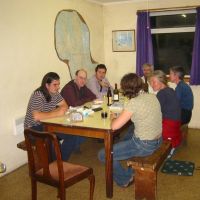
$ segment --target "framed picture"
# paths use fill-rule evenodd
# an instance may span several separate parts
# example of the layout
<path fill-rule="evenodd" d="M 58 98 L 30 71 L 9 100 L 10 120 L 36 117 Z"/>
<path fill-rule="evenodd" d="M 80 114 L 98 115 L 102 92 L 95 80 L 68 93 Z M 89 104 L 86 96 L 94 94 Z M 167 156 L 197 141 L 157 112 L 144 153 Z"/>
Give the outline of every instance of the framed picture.
<path fill-rule="evenodd" d="M 112 46 L 113 52 L 131 52 L 135 51 L 135 30 L 115 30 L 117 31 L 112 31 Z"/>

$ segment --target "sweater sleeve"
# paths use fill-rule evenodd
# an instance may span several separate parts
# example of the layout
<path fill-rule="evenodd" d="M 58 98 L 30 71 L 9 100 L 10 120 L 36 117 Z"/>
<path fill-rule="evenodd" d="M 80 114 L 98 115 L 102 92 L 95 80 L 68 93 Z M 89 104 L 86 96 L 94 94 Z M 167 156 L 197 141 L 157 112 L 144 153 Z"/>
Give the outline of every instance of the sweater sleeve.
<path fill-rule="evenodd" d="M 96 97 L 85 85 L 82 89 L 81 87 L 81 91 L 77 90 L 71 85 L 67 85 L 62 89 L 61 94 L 66 101 L 69 106 L 74 106 L 72 107 L 79 106 L 80 106 L 87 102 L 91 101 L 97 98 Z M 82 94 L 84 95 L 80 95 L 80 91 Z"/>

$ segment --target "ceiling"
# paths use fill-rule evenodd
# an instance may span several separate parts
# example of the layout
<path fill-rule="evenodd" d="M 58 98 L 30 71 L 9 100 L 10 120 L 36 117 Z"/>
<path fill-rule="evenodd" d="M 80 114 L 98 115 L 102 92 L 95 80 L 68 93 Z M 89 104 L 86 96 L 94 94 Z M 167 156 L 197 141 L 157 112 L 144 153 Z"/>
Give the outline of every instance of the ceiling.
<path fill-rule="evenodd" d="M 134 2 L 150 1 L 148 0 L 87 0 L 93 2 L 100 4 L 104 4 L 105 6 L 105 4 L 118 3 Z"/>

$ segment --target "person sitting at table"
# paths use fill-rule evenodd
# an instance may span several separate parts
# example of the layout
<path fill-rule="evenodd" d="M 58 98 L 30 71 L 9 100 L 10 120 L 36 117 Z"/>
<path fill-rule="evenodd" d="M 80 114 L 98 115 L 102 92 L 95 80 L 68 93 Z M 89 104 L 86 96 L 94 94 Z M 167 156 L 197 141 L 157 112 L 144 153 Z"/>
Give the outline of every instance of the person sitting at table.
<path fill-rule="evenodd" d="M 95 99 L 96 99 L 96 95 L 91 91 L 87 88 L 86 84 L 87 78 L 87 72 L 83 69 L 79 69 L 81 70 L 77 70 L 75 74 L 75 79 L 70 81 L 62 88 L 61 93 L 62 97 L 64 98 L 68 105 L 69 106 L 80 106 Z"/>
<path fill-rule="evenodd" d="M 111 127 L 113 131 L 119 129 L 130 120 L 134 123 L 135 129 L 131 129 L 135 132 L 133 133 L 132 138 L 129 137 L 124 140 L 117 143 L 113 145 L 113 178 L 117 185 L 122 187 L 126 187 L 133 181 L 134 175 L 134 171 L 129 167 L 126 169 L 121 166 L 120 161 L 128 159 L 135 156 L 146 156 L 151 154 L 160 147 L 162 140 L 162 116 L 159 102 L 155 95 L 146 93 L 144 91 L 144 83 L 140 77 L 134 73 L 130 73 L 123 76 L 121 80 L 121 88 L 125 96 L 130 100 L 126 104 L 125 102 L 124 108 L 120 115 L 116 118 L 115 114 L 111 114 Z M 98 156 L 99 160 L 105 163 L 105 149 L 99 150 Z"/>
<path fill-rule="evenodd" d="M 54 72 L 49 72 L 43 77 L 42 81 L 41 86 L 34 91 L 31 96 L 28 105 L 25 118 L 24 124 L 24 128 L 30 128 L 39 131 L 44 131 L 42 123 L 39 121 L 46 119 L 62 116 L 64 115 L 68 108 L 68 107 L 65 101 L 60 94 L 59 91 L 60 82 L 60 78 L 58 74 Z M 57 136 L 59 140 L 62 140 L 61 147 L 62 159 L 64 160 L 68 160 L 73 150 L 75 145 L 76 137 L 74 136 L 60 133 L 56 133 Z"/>
<path fill-rule="evenodd" d="M 194 104 L 194 99 L 193 94 L 191 88 L 188 84 L 184 82 L 184 75 L 185 73 L 183 67 L 175 66 L 171 68 L 170 69 L 170 80 L 177 85 L 175 89 L 176 94 L 178 99 L 179 99 L 181 108 L 181 122 L 182 124 L 186 124 L 190 122 L 192 115 L 192 111 Z"/>
<path fill-rule="evenodd" d="M 95 99 L 96 99 L 96 96 L 87 88 L 86 84 L 87 76 L 87 72 L 83 69 L 79 69 L 81 70 L 77 70 L 75 74 L 76 75 L 74 80 L 72 80 L 65 85 L 62 89 L 61 92 L 62 97 L 64 98 L 68 105 L 69 106 L 82 106 L 82 105 Z M 80 153 L 80 144 L 81 144 L 85 141 L 85 137 L 77 136 L 75 137 L 77 137 L 76 141 L 75 150 L 76 153 Z"/>
<path fill-rule="evenodd" d="M 141 77 L 145 84 L 145 91 L 150 93 L 154 93 L 153 89 L 150 84 L 149 81 L 150 76 L 153 71 L 153 65 L 149 64 L 150 63 L 146 63 L 142 65 L 143 76 Z"/>
<path fill-rule="evenodd" d="M 153 89 L 153 90 L 157 92 L 157 97 L 159 101 L 161 106 L 162 116 L 162 131 L 163 139 L 166 140 L 171 140 L 172 146 L 174 148 L 175 148 L 181 144 L 181 134 L 180 130 L 181 122 L 181 109 L 179 101 L 174 90 L 173 89 L 168 87 L 167 82 L 167 78 L 164 72 L 160 70 L 155 70 L 152 74 L 150 78 L 150 83 Z"/>
<path fill-rule="evenodd" d="M 108 87 L 110 87 L 112 91 L 112 86 L 110 84 L 108 80 L 105 76 L 106 76 L 107 69 L 105 65 L 103 64 L 98 64 L 95 69 L 95 74 L 89 79 L 87 83 L 87 87 L 95 94 L 98 99 L 103 99 L 103 96 L 107 95 Z"/>

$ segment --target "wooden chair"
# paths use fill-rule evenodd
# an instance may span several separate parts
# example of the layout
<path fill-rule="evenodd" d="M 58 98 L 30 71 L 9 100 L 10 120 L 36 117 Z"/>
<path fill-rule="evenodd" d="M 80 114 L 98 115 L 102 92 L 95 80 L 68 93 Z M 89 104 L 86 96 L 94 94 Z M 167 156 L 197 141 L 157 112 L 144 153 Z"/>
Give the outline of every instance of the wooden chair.
<path fill-rule="evenodd" d="M 60 149 L 58 141 L 55 134 L 46 132 L 41 132 L 35 131 L 31 129 L 25 129 L 24 133 L 28 156 L 29 174 L 31 179 L 32 191 L 32 200 L 37 200 L 37 181 L 53 186 L 58 188 L 58 196 L 61 200 L 65 200 L 66 197 L 65 192 L 65 188 L 66 188 L 88 177 L 90 184 L 90 200 L 92 200 L 94 191 L 95 182 L 95 178 L 93 174 L 93 169 L 83 166 L 77 165 L 62 161 Z M 52 149 L 55 150 L 56 160 L 52 161 L 50 154 Z"/>

